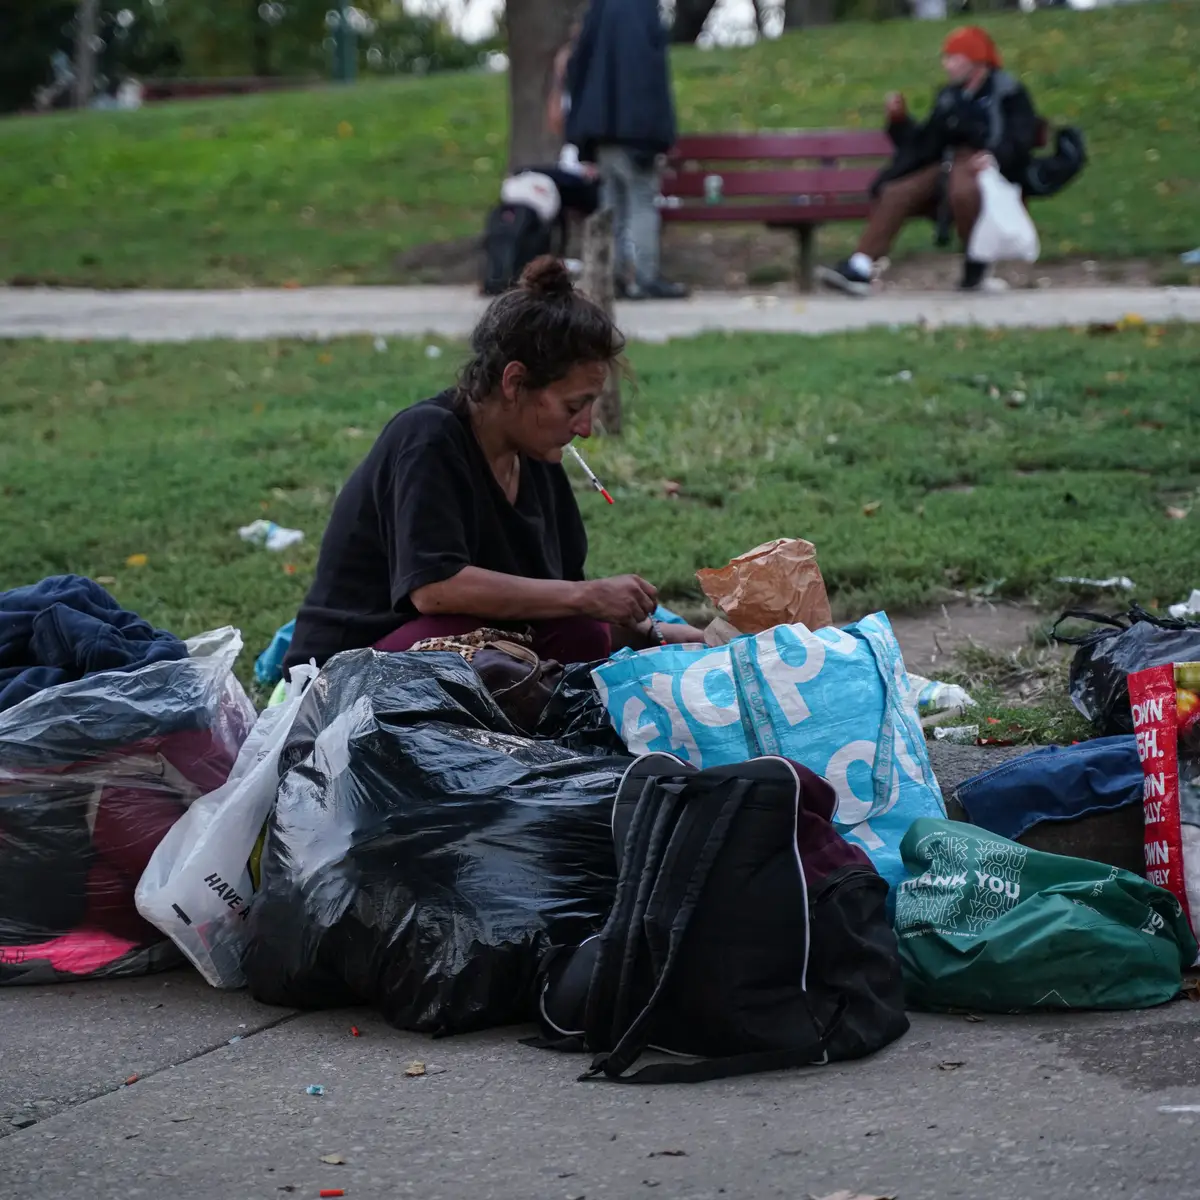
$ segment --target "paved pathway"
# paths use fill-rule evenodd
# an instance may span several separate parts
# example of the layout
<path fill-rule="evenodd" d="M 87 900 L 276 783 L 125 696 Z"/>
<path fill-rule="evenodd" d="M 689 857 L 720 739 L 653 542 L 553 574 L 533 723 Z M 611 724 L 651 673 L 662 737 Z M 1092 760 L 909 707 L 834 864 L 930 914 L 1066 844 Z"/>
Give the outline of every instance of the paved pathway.
<path fill-rule="evenodd" d="M 355 334 L 465 336 L 486 303 L 472 289 L 445 287 L 398 288 L 361 287 L 282 290 L 102 292 L 78 290 L 0 288 L 0 337 L 127 339 L 143 341 L 181 341 L 220 337 L 251 339 L 284 336 L 319 337 Z M 951 293 L 887 293 L 865 301 L 824 295 L 812 297 L 703 293 L 684 303 L 661 302 L 619 306 L 621 327 L 635 340 L 657 341 L 715 330 L 805 333 L 814 334 L 892 325 L 1046 327 L 1113 322 L 1132 312 L 1154 322 L 1179 320 L 1200 322 L 1200 289 L 1113 289 L 1018 291 L 999 296 L 964 297 Z"/>
<path fill-rule="evenodd" d="M 36 1200 L 158 1200 L 170 1197 L 316 1200 L 320 1189 L 341 1189 L 349 1200 L 640 1200 L 798 1200 L 840 1192 L 905 1200 L 1175 1200 L 1197 1194 L 1196 1108 L 1200 1095 L 1200 1005 L 1183 1001 L 1150 1012 L 1006 1017 L 916 1016 L 907 1036 L 877 1057 L 860 1062 L 695 1085 L 640 1087 L 575 1081 L 585 1059 L 522 1047 L 517 1029 L 438 1041 L 389 1029 L 372 1013 L 348 1011 L 303 1014 L 257 1005 L 244 994 L 215 993 L 189 972 L 116 983 L 0 990 L 0 1196 Z M 428 1065 L 425 1078 L 404 1076 L 413 1060 Z M 313 1082 L 327 1088 L 322 1098 L 304 1094 Z"/>

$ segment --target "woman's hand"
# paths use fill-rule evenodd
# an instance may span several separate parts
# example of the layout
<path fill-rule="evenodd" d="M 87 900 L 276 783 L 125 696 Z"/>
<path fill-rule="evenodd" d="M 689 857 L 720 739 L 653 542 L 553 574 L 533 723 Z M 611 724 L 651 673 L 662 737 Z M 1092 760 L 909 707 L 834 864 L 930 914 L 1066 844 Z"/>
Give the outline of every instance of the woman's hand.
<path fill-rule="evenodd" d="M 589 581 L 584 584 L 582 614 L 618 626 L 633 627 L 644 621 L 657 608 L 657 590 L 649 583 L 637 575 L 624 575 Z"/>

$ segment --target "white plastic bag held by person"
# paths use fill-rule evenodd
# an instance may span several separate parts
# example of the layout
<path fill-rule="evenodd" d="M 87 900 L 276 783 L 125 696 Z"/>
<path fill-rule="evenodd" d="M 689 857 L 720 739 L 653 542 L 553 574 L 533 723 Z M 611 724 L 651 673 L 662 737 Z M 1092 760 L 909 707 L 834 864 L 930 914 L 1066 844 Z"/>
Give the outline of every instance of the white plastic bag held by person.
<path fill-rule="evenodd" d="M 251 853 L 274 804 L 278 786 L 280 754 L 315 668 L 303 665 L 293 669 L 284 702 L 263 711 L 243 745 L 226 784 L 196 800 L 157 846 L 138 884 L 134 899 L 140 915 L 169 936 L 213 987 L 244 987 L 243 963 L 245 918 L 254 890 L 249 868 Z"/>
<path fill-rule="evenodd" d="M 983 169 L 977 177 L 982 200 L 982 209 L 970 237 L 967 253 L 968 260 L 983 263 L 1010 261 L 1036 262 L 1041 252 L 1037 231 L 1023 203 L 1020 187 L 1006 180 L 993 165 Z"/>

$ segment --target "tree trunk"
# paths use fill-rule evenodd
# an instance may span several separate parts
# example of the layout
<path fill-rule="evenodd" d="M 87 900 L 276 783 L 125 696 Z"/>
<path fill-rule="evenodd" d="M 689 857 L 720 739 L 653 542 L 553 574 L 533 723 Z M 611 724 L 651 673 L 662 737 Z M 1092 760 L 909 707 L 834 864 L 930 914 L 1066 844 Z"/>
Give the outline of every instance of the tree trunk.
<path fill-rule="evenodd" d="M 699 37 L 707 19 L 716 4 L 716 0 L 676 0 L 674 19 L 671 31 L 671 41 L 678 44 L 691 44 Z"/>
<path fill-rule="evenodd" d="M 784 28 L 790 30 L 832 24 L 836 16 L 836 0 L 784 0 Z"/>
<path fill-rule="evenodd" d="M 97 36 L 99 0 L 79 0 L 76 19 L 74 105 L 80 109 L 90 104 L 95 85 L 96 50 L 94 43 Z"/>
<path fill-rule="evenodd" d="M 578 0 L 507 0 L 505 19 L 508 37 L 510 126 L 509 171 L 556 162 L 561 145 L 560 138 L 546 127 L 546 108 L 554 56 L 567 39 L 571 23 L 580 7 Z"/>
<path fill-rule="evenodd" d="M 613 215 L 611 209 L 604 209 L 590 216 L 585 223 L 583 235 L 583 273 L 580 289 L 611 317 L 614 310 L 613 235 Z M 620 435 L 622 427 L 622 412 L 619 375 L 612 369 L 594 408 L 594 420 L 599 433 Z"/>
<path fill-rule="evenodd" d="M 249 16 L 251 32 L 251 59 L 252 73 L 258 77 L 271 75 L 271 32 L 259 14 L 259 5 L 256 0 L 249 0 Z"/>

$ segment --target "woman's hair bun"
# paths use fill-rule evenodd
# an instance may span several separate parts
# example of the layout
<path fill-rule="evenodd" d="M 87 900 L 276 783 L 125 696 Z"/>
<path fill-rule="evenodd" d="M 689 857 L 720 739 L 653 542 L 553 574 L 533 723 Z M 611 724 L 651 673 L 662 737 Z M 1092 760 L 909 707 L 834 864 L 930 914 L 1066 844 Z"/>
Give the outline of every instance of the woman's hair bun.
<path fill-rule="evenodd" d="M 535 259 L 527 265 L 521 275 L 520 286 L 523 290 L 541 298 L 562 297 L 569 297 L 575 292 L 571 275 L 564 263 L 558 258 L 547 255 Z"/>

